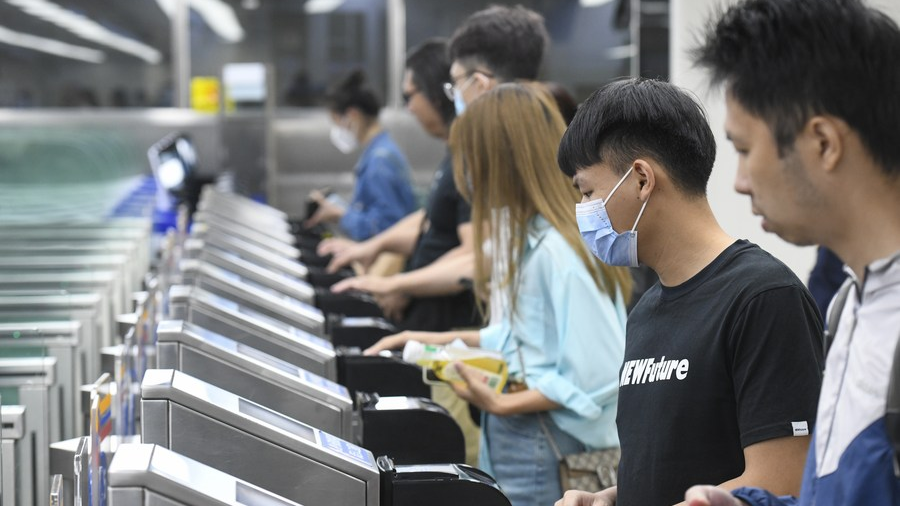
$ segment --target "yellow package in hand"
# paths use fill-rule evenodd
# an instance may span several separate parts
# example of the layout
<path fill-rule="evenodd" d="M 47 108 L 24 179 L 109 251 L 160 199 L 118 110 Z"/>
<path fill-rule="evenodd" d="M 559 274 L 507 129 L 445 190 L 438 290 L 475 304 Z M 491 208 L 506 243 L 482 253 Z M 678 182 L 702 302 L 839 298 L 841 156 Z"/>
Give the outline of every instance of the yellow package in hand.
<path fill-rule="evenodd" d="M 409 341 L 403 349 L 403 360 L 408 362 L 415 363 L 423 367 L 423 382 L 430 384 L 436 383 L 427 379 L 427 373 L 430 369 L 438 379 L 448 382 L 464 383 L 456 368 L 451 365 L 455 362 L 461 362 L 475 369 L 481 378 L 481 381 L 498 393 L 502 391 L 508 378 L 508 369 L 507 364 L 500 353 L 476 348 L 469 348 L 460 342 L 446 346 L 442 345 L 423 344 L 417 341 Z"/>

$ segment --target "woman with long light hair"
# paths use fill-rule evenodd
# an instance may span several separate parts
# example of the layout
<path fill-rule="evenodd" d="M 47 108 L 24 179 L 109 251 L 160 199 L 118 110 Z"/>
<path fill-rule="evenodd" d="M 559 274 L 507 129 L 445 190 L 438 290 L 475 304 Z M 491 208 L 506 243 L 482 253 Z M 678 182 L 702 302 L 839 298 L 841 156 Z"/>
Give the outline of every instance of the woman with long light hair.
<path fill-rule="evenodd" d="M 595 448 L 618 446 L 615 422 L 619 368 L 624 350 L 625 305 L 632 286 L 628 270 L 599 264 L 583 244 L 572 209 L 580 197 L 556 165 L 556 153 L 565 125 L 551 96 L 539 85 L 503 84 L 473 102 L 453 125 L 449 141 L 454 160 L 454 176 L 458 190 L 472 203 L 472 223 L 486 224 L 474 227 L 475 244 L 490 244 L 489 248 L 475 248 L 475 288 L 480 293 L 491 293 L 491 324 L 478 331 L 435 333 L 406 332 L 383 339 L 367 352 L 398 347 L 411 339 L 440 345 L 461 337 L 467 344 L 501 352 L 508 363 L 511 381 L 502 394 L 479 382 L 477 372 L 462 364 L 456 365 L 467 384 L 452 385 L 459 396 L 482 410 L 482 442 L 478 465 L 494 476 L 514 506 L 552 504 L 562 494 L 553 444 L 564 454 Z"/>

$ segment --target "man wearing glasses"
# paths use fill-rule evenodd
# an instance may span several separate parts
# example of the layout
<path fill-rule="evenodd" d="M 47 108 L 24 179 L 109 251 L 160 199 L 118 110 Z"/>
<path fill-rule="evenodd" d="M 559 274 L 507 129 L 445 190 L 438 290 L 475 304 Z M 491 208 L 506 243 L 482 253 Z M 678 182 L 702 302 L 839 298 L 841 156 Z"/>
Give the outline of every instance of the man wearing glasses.
<path fill-rule="evenodd" d="M 452 63 L 450 71 L 450 81 L 443 86 L 449 99 L 453 101 L 458 115 L 463 113 L 465 106 L 500 83 L 521 80 L 536 80 L 549 38 L 541 15 L 523 7 L 493 6 L 471 15 L 454 33 L 449 43 L 449 52 Z"/>

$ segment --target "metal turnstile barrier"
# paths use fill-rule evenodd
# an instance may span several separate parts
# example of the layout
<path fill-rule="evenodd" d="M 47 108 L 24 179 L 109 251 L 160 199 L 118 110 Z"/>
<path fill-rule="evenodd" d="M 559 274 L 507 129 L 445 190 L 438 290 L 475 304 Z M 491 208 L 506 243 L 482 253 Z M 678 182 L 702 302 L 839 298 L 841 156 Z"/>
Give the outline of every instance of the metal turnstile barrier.
<path fill-rule="evenodd" d="M 299 504 L 280 497 L 270 492 L 157 445 L 141 444 L 120 445 L 109 469 L 109 506 L 299 506 Z"/>
<path fill-rule="evenodd" d="M 297 328 L 304 330 L 320 337 L 326 337 L 326 319 L 322 311 L 312 305 L 240 276 L 222 268 L 196 260 L 183 260 L 180 265 L 184 285 L 197 286 L 214 294 L 234 301 L 253 310 Z"/>
<path fill-rule="evenodd" d="M 173 286 L 169 292 L 170 314 L 172 318 L 187 321 L 282 359 L 305 370 L 332 380 L 337 378 L 336 353 L 331 343 L 319 337 L 258 313 L 239 304 L 196 287 L 182 286 Z"/>
<path fill-rule="evenodd" d="M 2 421 L 2 431 L 0 431 L 0 489 L 4 503 L 16 506 L 28 506 L 26 492 L 23 487 L 33 475 L 26 470 L 33 469 L 33 456 L 25 430 L 25 407 L 20 405 L 5 405 L 0 408 L 0 421 Z M 28 489 L 33 491 L 33 485 Z"/>
<path fill-rule="evenodd" d="M 375 506 L 379 503 L 380 475 L 371 452 L 257 404 L 179 372 L 170 370 L 149 370 L 142 384 L 142 432 L 145 443 L 157 444 L 306 506 L 358 505 Z"/>
<path fill-rule="evenodd" d="M 60 410 L 52 410 L 48 415 L 59 418 L 62 439 L 74 437 L 79 428 L 79 416 L 80 410 L 77 386 L 83 382 L 82 361 L 79 350 L 81 338 L 81 323 L 76 321 L 35 321 L 18 323 L 0 323 L 0 356 L 8 358 L 49 356 L 56 358 L 56 371 L 62 404 Z"/>
<path fill-rule="evenodd" d="M 26 505 L 36 504 L 39 497 L 47 499 L 49 492 L 49 444 L 60 439 L 60 422 L 61 400 L 55 372 L 57 363 L 56 359 L 52 357 L 40 358 L 0 358 L 0 389 L 4 403 L 25 406 L 23 438 L 26 442 L 25 453 L 33 452 L 32 456 L 24 456 L 22 460 L 31 460 L 34 465 L 27 468 L 23 467 L 20 477 L 21 504 Z"/>

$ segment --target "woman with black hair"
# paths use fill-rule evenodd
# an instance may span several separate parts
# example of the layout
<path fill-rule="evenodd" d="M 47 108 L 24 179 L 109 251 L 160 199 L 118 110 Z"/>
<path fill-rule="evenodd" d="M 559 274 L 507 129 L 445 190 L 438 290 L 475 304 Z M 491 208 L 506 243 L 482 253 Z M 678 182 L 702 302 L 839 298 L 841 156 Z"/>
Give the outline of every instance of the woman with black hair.
<path fill-rule="evenodd" d="M 322 223 L 338 223 L 342 231 L 354 240 L 364 240 L 386 229 L 417 208 L 410 180 L 410 170 L 407 160 L 378 120 L 381 104 L 373 91 L 367 86 L 364 73 L 358 69 L 332 87 L 325 96 L 333 124 L 331 132 L 331 142 L 344 154 L 355 151 L 359 145 L 365 147 L 354 169 L 356 180 L 352 200 L 347 207 L 315 191 L 311 197 L 319 204 L 318 209 L 306 223 L 310 227 Z"/>

